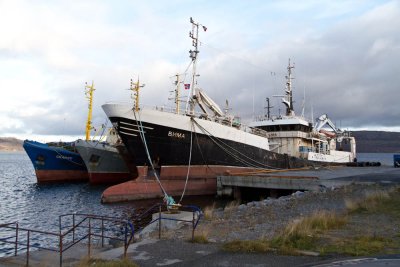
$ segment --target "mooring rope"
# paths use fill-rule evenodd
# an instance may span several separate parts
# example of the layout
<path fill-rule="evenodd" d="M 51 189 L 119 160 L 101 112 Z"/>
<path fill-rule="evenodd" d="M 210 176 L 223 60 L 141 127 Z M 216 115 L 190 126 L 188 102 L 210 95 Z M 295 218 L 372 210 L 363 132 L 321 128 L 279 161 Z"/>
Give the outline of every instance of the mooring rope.
<path fill-rule="evenodd" d="M 171 202 L 171 198 L 167 193 L 162 184 L 154 167 L 147 144 L 145 137 L 142 123 L 139 112 L 138 111 L 138 115 L 139 119 L 137 119 L 136 112 L 137 111 L 133 110 L 134 116 L 137 123 L 138 131 L 140 135 L 142 141 L 144 145 L 148 160 L 155 176 L 158 183 L 164 195 L 164 198 L 166 202 Z M 175 203 L 172 203 L 170 204 L 174 204 Z M 139 125 L 140 123 L 140 127 Z M 173 198 L 172 201 L 173 202 Z"/>
<path fill-rule="evenodd" d="M 189 176 L 191 164 L 192 153 L 193 135 L 193 131 L 195 131 L 194 123 L 193 122 L 193 118 L 190 118 L 191 131 L 190 138 L 190 148 L 188 164 L 187 172 L 186 177 L 184 188 L 180 199 L 178 203 L 179 204 L 180 204 L 183 198 L 187 187 Z"/>

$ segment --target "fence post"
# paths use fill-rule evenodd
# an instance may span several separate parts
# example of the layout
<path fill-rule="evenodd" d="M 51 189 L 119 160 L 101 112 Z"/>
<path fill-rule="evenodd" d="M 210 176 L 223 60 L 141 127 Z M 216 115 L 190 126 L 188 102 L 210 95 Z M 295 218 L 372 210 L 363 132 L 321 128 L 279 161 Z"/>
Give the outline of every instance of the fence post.
<path fill-rule="evenodd" d="M 102 237 L 102 247 L 104 247 L 104 218 L 102 215 L 102 227 L 101 225 L 102 235 L 101 233 Z"/>
<path fill-rule="evenodd" d="M 62 261 L 63 245 L 62 234 L 60 234 L 59 237 L 59 253 L 60 253 L 59 257 L 59 261 L 60 267 L 62 266 Z"/>
<path fill-rule="evenodd" d="M 195 213 L 193 210 L 192 213 L 193 217 L 192 222 L 192 241 L 194 241 L 194 237 L 195 225 Z"/>
<path fill-rule="evenodd" d="M 61 214 L 59 217 L 59 234 L 61 235 L 62 230 L 61 219 Z"/>
<path fill-rule="evenodd" d="M 127 249 L 128 246 L 127 241 L 128 224 L 126 221 L 125 226 L 125 231 L 124 246 L 124 259 L 126 259 Z"/>
<path fill-rule="evenodd" d="M 75 214 L 73 214 L 73 229 L 72 233 L 73 237 L 73 243 L 75 243 Z"/>
<path fill-rule="evenodd" d="M 30 230 L 28 230 L 27 235 L 27 251 L 26 262 L 26 266 L 29 266 L 29 258 L 30 242 Z"/>
<path fill-rule="evenodd" d="M 161 239 L 161 204 L 159 207 L 159 217 L 158 221 L 159 227 L 159 239 Z"/>
<path fill-rule="evenodd" d="M 88 256 L 90 260 L 91 254 L 91 218 L 89 218 L 89 226 L 88 241 Z"/>
<path fill-rule="evenodd" d="M 18 242 L 19 227 L 18 223 L 16 223 L 16 231 L 15 246 L 15 256 L 17 256 Z"/>

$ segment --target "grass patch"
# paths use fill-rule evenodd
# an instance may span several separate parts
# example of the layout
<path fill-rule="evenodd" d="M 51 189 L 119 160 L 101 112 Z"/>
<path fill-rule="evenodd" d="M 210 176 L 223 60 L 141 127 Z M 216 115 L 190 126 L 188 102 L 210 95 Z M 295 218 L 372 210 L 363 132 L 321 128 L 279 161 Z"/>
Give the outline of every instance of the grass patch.
<path fill-rule="evenodd" d="M 212 220 L 213 216 L 214 208 L 215 210 L 215 204 L 216 206 L 215 201 L 212 206 L 209 206 L 205 207 L 203 211 L 204 217 L 207 220 Z"/>
<path fill-rule="evenodd" d="M 400 218 L 400 188 L 397 187 L 389 191 L 377 191 L 370 193 L 366 194 L 364 198 L 359 199 L 355 200 L 351 200 L 347 199 L 345 203 L 349 214 L 354 213 L 383 213 L 391 215 Z"/>
<path fill-rule="evenodd" d="M 345 203 L 347 209 L 350 213 L 355 212 L 362 212 L 366 211 L 371 212 L 375 212 L 379 210 L 386 201 L 387 203 L 390 198 L 391 198 L 388 192 L 386 191 L 374 191 L 376 192 L 371 192 L 366 194 L 365 197 L 357 200 L 346 200 Z"/>
<path fill-rule="evenodd" d="M 202 234 L 198 235 L 195 235 L 193 239 L 190 239 L 190 242 L 195 243 L 205 244 L 209 243 L 208 237 L 206 235 Z"/>
<path fill-rule="evenodd" d="M 284 253 L 295 254 L 297 250 L 311 250 L 316 249 L 316 243 L 319 234 L 326 230 L 336 229 L 341 227 L 347 223 L 347 218 L 343 216 L 340 216 L 335 213 L 326 211 L 318 211 L 308 217 L 304 217 L 293 221 L 289 223 L 282 233 L 271 240 L 271 245 Z"/>
<path fill-rule="evenodd" d="M 271 240 L 251 240 L 247 241 L 238 240 L 230 242 L 224 244 L 223 249 L 232 252 L 264 252 L 274 250 L 276 250 L 284 254 L 297 255 L 299 250 L 317 250 L 317 242 L 319 239 L 318 234 L 326 230 L 339 228 L 347 223 L 347 218 L 336 214 L 336 213 L 324 211 L 318 211 L 308 217 L 304 217 L 293 221 L 278 235 Z"/>
<path fill-rule="evenodd" d="M 96 266 L 97 267 L 138 267 L 140 266 L 128 259 L 114 260 L 93 259 L 84 258 L 86 259 L 81 260 L 77 266 L 80 267 Z"/>
<path fill-rule="evenodd" d="M 255 253 L 261 253 L 269 251 L 271 251 L 271 248 L 268 241 L 266 240 L 236 240 L 224 244 L 222 247 L 223 250 L 231 252 L 236 252 Z"/>
<path fill-rule="evenodd" d="M 236 210 L 239 205 L 240 205 L 240 201 L 232 201 L 228 203 L 227 204 L 224 208 L 224 217 L 227 218 L 231 216 Z"/>
<path fill-rule="evenodd" d="M 381 237 L 367 236 L 361 237 L 355 237 L 351 239 L 344 239 L 339 241 L 334 244 L 329 245 L 321 248 L 321 254 L 342 254 L 354 256 L 360 256 L 375 255 L 383 252 L 384 251 L 387 253 L 398 253 L 398 247 L 392 239 L 385 238 Z"/>

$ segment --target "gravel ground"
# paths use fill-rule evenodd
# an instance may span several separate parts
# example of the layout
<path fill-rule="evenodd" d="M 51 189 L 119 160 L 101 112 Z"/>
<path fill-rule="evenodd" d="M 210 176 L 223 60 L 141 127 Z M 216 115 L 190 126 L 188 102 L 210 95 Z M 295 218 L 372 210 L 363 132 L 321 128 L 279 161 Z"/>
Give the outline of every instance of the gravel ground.
<path fill-rule="evenodd" d="M 301 217 L 309 215 L 320 210 L 334 211 L 339 214 L 344 213 L 346 208 L 345 203 L 346 199 L 353 199 L 361 198 L 370 192 L 388 189 L 388 186 L 378 185 L 351 185 L 346 187 L 325 189 L 320 192 L 296 192 L 291 195 L 281 197 L 277 199 L 270 198 L 260 201 L 240 205 L 236 204 L 227 205 L 224 209 L 220 208 L 213 211 L 211 216 L 207 216 L 202 218 L 196 230 L 196 235 L 203 235 L 207 237 L 210 242 L 221 243 L 234 240 L 254 240 L 263 238 L 270 239 L 285 227 L 289 222 Z M 188 225 L 174 231 L 163 231 L 163 236 L 167 238 L 178 239 L 189 239 L 191 233 Z M 382 225 L 381 219 L 375 221 L 368 219 L 368 224 L 372 229 L 378 224 Z"/>

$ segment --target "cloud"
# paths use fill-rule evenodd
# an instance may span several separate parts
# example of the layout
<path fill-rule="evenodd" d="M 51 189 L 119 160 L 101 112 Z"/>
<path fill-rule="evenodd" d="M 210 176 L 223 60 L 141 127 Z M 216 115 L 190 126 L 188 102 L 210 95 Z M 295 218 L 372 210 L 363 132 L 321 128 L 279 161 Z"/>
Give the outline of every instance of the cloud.
<path fill-rule="evenodd" d="M 83 133 L 87 114 L 87 104 L 84 94 L 84 83 L 94 81 L 96 85 L 93 120 L 98 126 L 107 120 L 100 106 L 107 101 L 123 101 L 133 103 L 128 90 L 130 79 L 138 79 L 147 85 L 141 91 L 141 104 L 146 105 L 173 105 L 173 101 L 168 100 L 173 89 L 173 75 L 184 72 L 189 62 L 190 39 L 186 37 L 190 29 L 189 19 L 190 15 L 208 27 L 207 32 L 202 32 L 199 60 L 199 85 L 223 108 L 227 98 L 233 112 L 248 120 L 254 116 L 265 112 L 265 98 L 270 97 L 275 114 L 284 110 L 279 98 L 272 96 L 283 93 L 288 57 L 295 63 L 294 79 L 295 109 L 300 114 L 304 87 L 306 94 L 306 114 L 310 117 L 311 105 L 316 116 L 326 113 L 335 121 L 348 128 L 360 128 L 395 127 L 400 124 L 397 105 L 399 77 L 396 71 L 400 55 L 400 29 L 400 9 L 398 1 L 379 2 L 373 1 L 356 2 L 340 1 L 325 2 L 315 1 L 296 2 L 290 1 L 267 2 L 253 0 L 250 4 L 239 1 L 145 1 L 120 1 L 116 3 L 105 1 L 52 1 L 29 1 L 18 0 L 0 2 L 0 49 L 0 88 L 2 95 L 0 102 L 0 134 L 55 135 L 79 135 Z"/>

